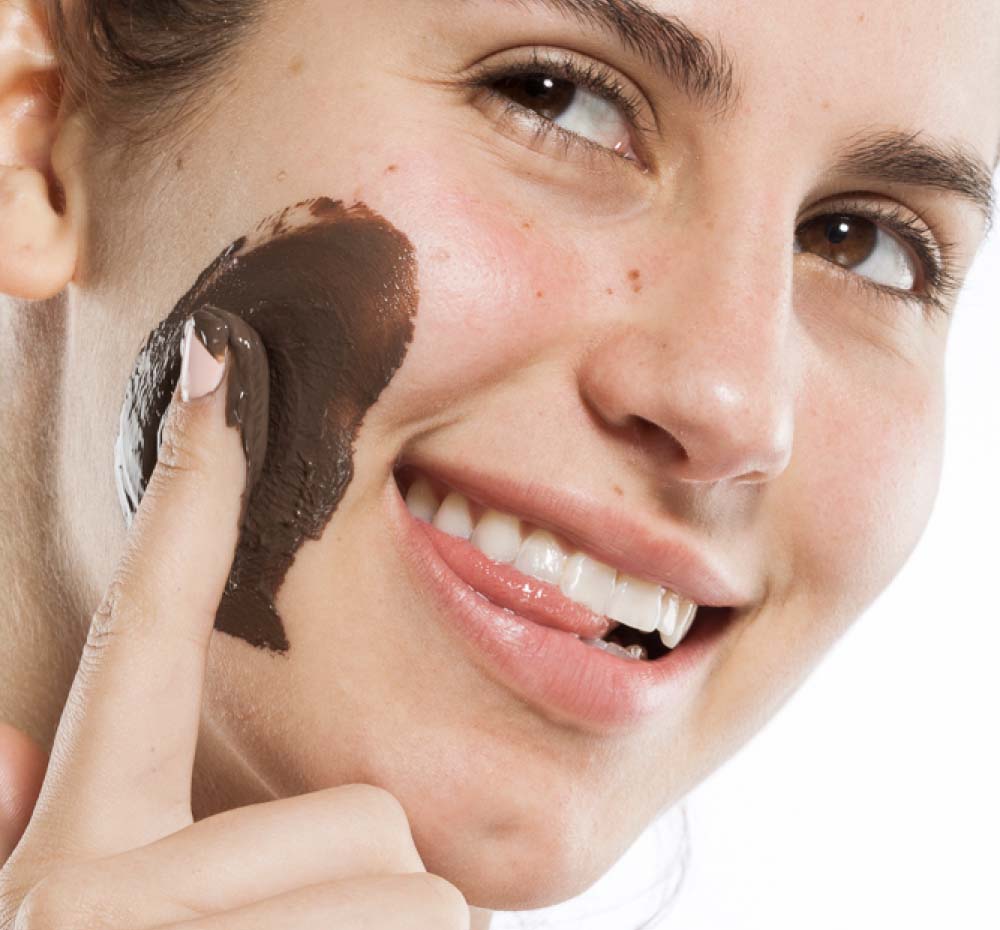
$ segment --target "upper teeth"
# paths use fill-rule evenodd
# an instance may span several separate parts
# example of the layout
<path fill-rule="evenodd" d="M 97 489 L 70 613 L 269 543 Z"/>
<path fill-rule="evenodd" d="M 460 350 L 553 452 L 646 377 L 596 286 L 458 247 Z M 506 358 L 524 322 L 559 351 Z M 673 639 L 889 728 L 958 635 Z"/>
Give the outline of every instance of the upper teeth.
<path fill-rule="evenodd" d="M 410 513 L 450 535 L 467 540 L 480 551 L 493 560 L 514 565 L 518 570 L 539 580 L 557 585 L 568 598 L 599 614 L 643 632 L 659 631 L 662 642 L 671 649 L 677 646 L 689 631 L 697 611 L 697 605 L 666 588 L 617 570 L 581 552 L 567 551 L 551 533 L 525 525 L 518 517 L 488 509 L 476 520 L 469 500 L 455 491 L 449 492 L 442 502 L 429 481 L 422 477 L 416 479 L 405 496 Z"/>

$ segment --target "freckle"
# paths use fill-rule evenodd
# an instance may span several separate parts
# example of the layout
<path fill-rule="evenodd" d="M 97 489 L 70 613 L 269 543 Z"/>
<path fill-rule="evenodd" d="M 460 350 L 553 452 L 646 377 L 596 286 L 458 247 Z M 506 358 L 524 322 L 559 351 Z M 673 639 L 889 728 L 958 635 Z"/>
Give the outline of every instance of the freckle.
<path fill-rule="evenodd" d="M 615 484 L 613 487 L 614 492 L 620 496 L 624 496 L 624 491 L 619 485 Z"/>
<path fill-rule="evenodd" d="M 534 226 L 533 222 L 529 220 L 522 222 L 522 229 L 527 230 L 533 230 Z"/>
<path fill-rule="evenodd" d="M 394 163 L 387 166 L 385 170 L 386 174 L 396 173 L 399 169 L 398 165 Z"/>
<path fill-rule="evenodd" d="M 277 182 L 284 182 L 287 178 L 287 171 L 283 169 L 277 173 L 276 178 Z"/>
<path fill-rule="evenodd" d="M 866 19 L 866 15 L 862 12 L 858 17 L 858 23 L 864 23 Z"/>
<path fill-rule="evenodd" d="M 615 292 L 612 288 L 607 288 L 606 293 L 609 296 L 613 296 Z"/>
<path fill-rule="evenodd" d="M 821 104 L 821 108 L 825 111 L 830 110 L 831 106 L 831 102 L 828 100 L 824 100 Z"/>
<path fill-rule="evenodd" d="M 633 269 L 628 272 L 628 278 L 631 283 L 631 288 L 634 293 L 640 293 L 642 290 L 641 276 L 639 270 Z"/>
<path fill-rule="evenodd" d="M 302 56 L 297 55 L 290 61 L 288 68 L 289 73 L 293 75 L 299 75 L 304 71 L 305 63 Z"/>
<path fill-rule="evenodd" d="M 544 291 L 539 289 L 536 293 L 536 298 L 541 299 L 544 297 Z"/>

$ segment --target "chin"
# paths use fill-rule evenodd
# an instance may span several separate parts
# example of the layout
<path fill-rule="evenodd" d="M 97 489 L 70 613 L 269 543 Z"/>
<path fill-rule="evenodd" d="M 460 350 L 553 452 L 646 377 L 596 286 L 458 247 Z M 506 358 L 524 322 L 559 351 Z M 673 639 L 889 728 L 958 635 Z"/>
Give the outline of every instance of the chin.
<path fill-rule="evenodd" d="M 424 856 L 428 871 L 441 876 L 459 888 L 470 905 L 489 910 L 512 911 L 532 910 L 559 904 L 584 892 L 609 870 L 618 857 L 609 857 L 607 862 L 588 847 L 571 851 L 560 849 L 561 843 L 553 842 L 554 849 L 549 855 L 548 847 L 540 845 L 548 838 L 535 836 L 534 840 L 525 837 L 522 842 L 511 838 L 498 838 L 493 842 L 473 844 L 463 842 L 439 853 Z"/>
<path fill-rule="evenodd" d="M 518 911 L 553 906 L 581 894 L 601 878 L 625 852 L 646 825 L 642 822 L 627 830 L 623 817 L 593 801 L 574 804 L 570 791 L 560 800 L 551 794 L 531 792 L 529 785 L 520 785 L 526 794 L 519 796 L 515 790 L 501 797 L 477 795 L 466 802 L 467 809 L 452 807 L 444 814 L 439 808 L 420 811 L 411 821 L 415 841 L 428 871 L 440 875 L 460 889 L 471 905 L 489 910 Z"/>

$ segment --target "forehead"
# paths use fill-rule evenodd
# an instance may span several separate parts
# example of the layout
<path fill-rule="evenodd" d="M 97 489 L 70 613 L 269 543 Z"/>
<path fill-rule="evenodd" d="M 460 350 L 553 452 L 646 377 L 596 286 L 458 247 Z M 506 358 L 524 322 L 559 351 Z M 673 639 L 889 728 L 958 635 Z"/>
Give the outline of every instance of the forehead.
<path fill-rule="evenodd" d="M 680 18 L 702 36 L 726 48 L 733 63 L 740 92 L 739 109 L 760 115 L 770 112 L 784 130 L 789 114 L 780 110 L 793 101 L 799 118 L 812 105 L 834 125 L 841 123 L 845 131 L 891 120 L 898 129 L 913 131 L 932 130 L 936 136 L 967 142 L 992 167 L 1000 149 L 1000 5 L 994 0 L 902 0 L 874 3 L 858 0 L 738 0 L 713 3 L 665 0 L 646 0 L 644 5 L 663 15 Z"/>

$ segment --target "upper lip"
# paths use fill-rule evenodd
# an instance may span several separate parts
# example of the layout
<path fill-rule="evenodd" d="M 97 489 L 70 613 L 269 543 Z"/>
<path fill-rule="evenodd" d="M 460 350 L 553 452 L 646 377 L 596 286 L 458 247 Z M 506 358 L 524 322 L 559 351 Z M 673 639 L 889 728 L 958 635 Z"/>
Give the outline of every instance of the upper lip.
<path fill-rule="evenodd" d="M 448 464 L 409 457 L 399 467 L 411 467 L 420 473 L 436 478 L 468 498 L 488 507 L 518 516 L 535 526 L 553 532 L 581 551 L 621 572 L 656 583 L 701 606 L 738 608 L 747 606 L 756 598 L 720 562 L 683 539 L 680 532 L 655 529 L 630 517 L 623 507 L 610 507 L 586 491 L 568 486 L 554 487 L 481 471 L 464 465 Z"/>

